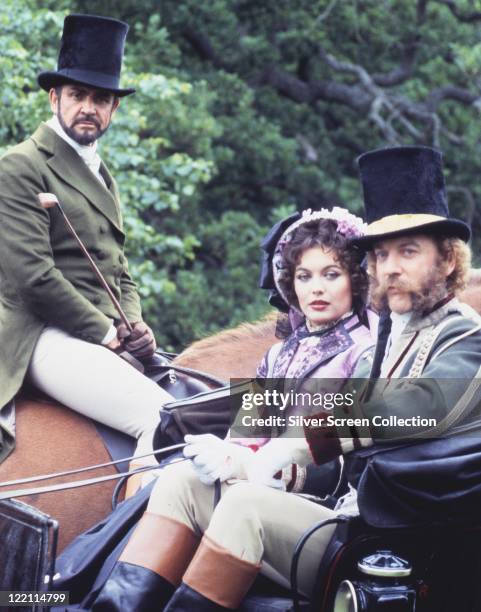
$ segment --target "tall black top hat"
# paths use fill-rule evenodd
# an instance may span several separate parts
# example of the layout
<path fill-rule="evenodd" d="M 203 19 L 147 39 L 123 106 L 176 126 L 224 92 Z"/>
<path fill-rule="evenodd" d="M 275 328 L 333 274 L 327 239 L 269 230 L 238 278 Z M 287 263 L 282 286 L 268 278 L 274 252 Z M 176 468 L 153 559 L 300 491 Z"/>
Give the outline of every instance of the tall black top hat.
<path fill-rule="evenodd" d="M 47 91 L 53 87 L 67 83 L 77 83 L 110 91 L 119 96 L 125 96 L 134 93 L 135 89 L 119 89 L 119 81 L 125 40 L 129 26 L 121 21 L 115 19 L 90 15 L 71 14 L 65 18 L 57 71 L 48 71 L 40 73 L 38 77 L 38 84 Z"/>
<path fill-rule="evenodd" d="M 464 222 L 450 218 L 442 168 L 442 156 L 440 151 L 425 146 L 408 146 L 370 151 L 360 156 L 358 161 L 363 189 L 368 228 L 365 236 L 353 241 L 366 249 L 370 249 L 374 241 L 414 233 L 433 234 L 460 238 L 467 242 L 470 237 L 470 229 Z"/>

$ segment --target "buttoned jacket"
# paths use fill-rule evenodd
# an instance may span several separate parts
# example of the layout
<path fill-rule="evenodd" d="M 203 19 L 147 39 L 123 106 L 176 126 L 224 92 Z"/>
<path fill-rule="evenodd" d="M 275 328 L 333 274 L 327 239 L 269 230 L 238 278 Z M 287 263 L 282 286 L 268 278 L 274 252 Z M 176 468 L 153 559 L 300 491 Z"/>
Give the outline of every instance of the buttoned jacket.
<path fill-rule="evenodd" d="M 136 287 L 130 276 L 124 250 L 125 237 L 116 183 L 103 163 L 99 170 L 107 186 L 99 181 L 72 147 L 43 122 L 30 138 L 9 150 L 0 160 L 0 407 L 5 406 L 15 395 L 21 386 L 36 342 L 45 325 L 55 326 L 74 336 L 93 343 L 100 343 L 118 315 L 67 227 L 57 207 L 44 209 L 38 205 L 37 193 L 44 192 L 55 194 L 78 234 L 93 257 L 131 322 L 141 320 L 140 303 Z"/>

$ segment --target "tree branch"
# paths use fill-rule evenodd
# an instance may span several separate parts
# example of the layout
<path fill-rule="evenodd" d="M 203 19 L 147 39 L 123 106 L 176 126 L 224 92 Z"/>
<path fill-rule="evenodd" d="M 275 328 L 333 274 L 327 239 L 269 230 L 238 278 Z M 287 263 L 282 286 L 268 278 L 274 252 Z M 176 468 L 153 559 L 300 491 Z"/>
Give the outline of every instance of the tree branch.
<path fill-rule="evenodd" d="M 362 66 L 343 61 L 337 60 L 332 54 L 328 54 L 322 47 L 319 52 L 320 57 L 327 65 L 336 71 L 341 72 L 345 72 L 353 74 L 357 76 L 360 83 L 366 87 L 372 87 L 373 81 L 371 77 L 368 73 Z"/>
<path fill-rule="evenodd" d="M 415 64 L 416 56 L 418 48 L 418 43 L 415 42 L 405 47 L 404 51 L 404 55 L 399 66 L 396 67 L 389 72 L 384 74 L 380 73 L 374 74 L 372 76 L 373 81 L 378 85 L 384 87 L 389 87 L 401 84 L 411 78 Z"/>
<path fill-rule="evenodd" d="M 395 92 L 390 93 L 387 88 L 403 83 L 411 77 L 415 66 L 418 43 L 417 39 L 405 47 L 400 65 L 386 73 L 371 74 L 361 65 L 339 59 L 326 51 L 321 47 L 318 52 L 318 57 L 334 72 L 349 74 L 354 77 L 354 82 L 349 83 L 333 80 L 323 80 L 313 81 L 309 79 L 309 68 L 310 58 L 306 56 L 300 59 L 297 69 L 297 76 L 274 64 L 266 67 L 251 85 L 268 84 L 280 94 L 300 104 L 315 104 L 318 100 L 346 105 L 360 114 L 367 115 L 389 144 L 403 143 L 406 134 L 416 141 L 430 140 L 434 146 L 439 146 L 441 133 L 454 143 L 460 143 L 460 137 L 445 130 L 437 111 L 443 101 L 451 99 L 468 106 L 477 103 L 481 105 L 481 94 L 457 86 L 447 85 L 432 90 L 423 102 L 417 102 L 402 96 Z M 190 27 L 185 27 L 183 34 L 201 58 L 212 62 L 215 67 L 229 70 L 206 35 Z M 452 0 L 417 0 L 418 19 L 424 19 L 428 1 L 437 1 L 447 5 Z M 312 151 L 307 152 L 305 143 L 299 142 L 308 156 L 312 155 Z M 335 3 L 331 2 L 328 7 L 334 8 Z"/>
<path fill-rule="evenodd" d="M 223 62 L 216 52 L 208 37 L 201 32 L 187 25 L 182 31 L 182 34 L 200 57 L 205 60 L 211 61 L 216 68 L 226 68 Z"/>
<path fill-rule="evenodd" d="M 388 142 L 393 145 L 399 144 L 402 139 L 400 135 L 393 125 L 395 120 L 399 121 L 406 131 L 416 139 L 420 139 L 422 135 L 420 131 L 402 114 L 403 110 L 409 110 L 410 116 L 418 117 L 422 113 L 423 119 L 426 114 L 424 110 L 417 110 L 413 102 L 408 106 L 405 101 L 398 97 L 391 97 L 376 84 L 372 76 L 361 66 L 346 62 L 339 61 L 331 55 L 321 50 L 320 55 L 328 65 L 335 70 L 355 74 L 358 78 L 362 86 L 370 96 L 372 101 L 370 105 L 369 116 L 370 120 L 377 125 L 379 129 Z M 386 120 L 383 116 L 385 112 L 389 113 Z"/>
<path fill-rule="evenodd" d="M 303 152 L 304 156 L 307 161 L 316 162 L 318 161 L 318 154 L 316 150 L 306 137 L 299 133 L 296 136 L 296 140 L 299 144 Z"/>
<path fill-rule="evenodd" d="M 466 23 L 473 23 L 481 21 L 481 11 L 473 11 L 465 13 L 459 10 L 458 6 L 456 4 L 455 0 L 426 0 L 431 1 L 447 6 L 453 15 L 458 21 Z"/>
<path fill-rule="evenodd" d="M 418 0 L 416 8 L 416 21 L 417 25 L 421 25 L 425 22 L 426 18 L 426 11 L 429 0 Z"/>
<path fill-rule="evenodd" d="M 322 22 L 327 19 L 334 8 L 338 1 L 339 0 L 331 0 L 330 2 L 323 12 L 316 18 L 316 22 L 318 25 Z"/>
<path fill-rule="evenodd" d="M 480 98 L 480 94 L 476 92 L 472 92 L 463 88 L 451 85 L 446 85 L 432 90 L 428 95 L 426 99 L 426 104 L 427 108 L 434 112 L 444 100 L 452 99 L 469 106 L 475 102 Z"/>
<path fill-rule="evenodd" d="M 272 66 L 263 72 L 261 82 L 269 84 L 281 94 L 296 102 L 301 103 L 311 104 L 321 99 L 345 104 L 357 110 L 365 112 L 369 109 L 371 102 L 371 97 L 362 88 L 357 85 L 350 85 L 329 81 L 318 81 L 310 83 L 304 81 L 275 66 Z"/>

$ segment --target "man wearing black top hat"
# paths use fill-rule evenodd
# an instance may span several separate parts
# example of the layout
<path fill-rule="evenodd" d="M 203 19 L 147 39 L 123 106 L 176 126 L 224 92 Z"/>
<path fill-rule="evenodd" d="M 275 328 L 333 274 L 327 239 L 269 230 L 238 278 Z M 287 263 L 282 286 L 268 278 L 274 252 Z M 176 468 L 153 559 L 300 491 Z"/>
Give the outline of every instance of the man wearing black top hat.
<path fill-rule="evenodd" d="M 371 376 L 361 407 L 365 418 L 390 417 L 409 419 L 430 417 L 435 424 L 400 427 L 353 425 L 349 428 L 328 424 L 325 411 L 311 417 L 326 420 L 324 425 L 305 429 L 306 440 L 298 438 L 278 449 L 274 457 L 267 445 L 254 455 L 248 468 L 255 482 L 234 484 L 217 505 L 207 533 L 213 551 L 220 541 L 222 553 L 195 554 L 183 581 L 164 610 L 225 610 L 225 601 L 233 599 L 225 588 L 246 592 L 262 562 L 275 570 L 275 580 L 289 579 L 292 556 L 298 540 L 311 526 L 342 514 L 361 515 L 370 525 L 386 527 L 438 520 L 456 520 L 461 498 L 465 502 L 463 485 L 474 488 L 469 470 L 460 477 L 452 465 L 462 465 L 465 448 L 458 446 L 458 438 L 435 439 L 461 431 L 479 432 L 481 397 L 481 319 L 469 306 L 459 303 L 454 295 L 462 288 L 469 270 L 469 228 L 462 222 L 449 218 L 442 171 L 441 153 L 426 147 L 403 147 L 369 152 L 359 159 L 369 226 L 366 236 L 355 241 L 368 252 L 375 298 L 384 315 Z M 292 464 L 295 457 L 323 463 L 343 454 L 345 469 L 351 488 L 334 510 L 259 483 L 269 483 L 278 471 Z M 137 609 L 148 609 L 148 602 L 167 601 L 174 587 L 159 575 L 132 560 L 129 569 L 116 568 L 92 609 L 120 610 L 135 600 Z M 328 524 L 311 535 L 303 548 L 297 575 L 301 592 L 311 596 L 322 555 L 336 526 Z M 383 448 L 413 449 L 413 456 L 404 457 L 397 484 L 386 478 L 381 489 L 378 472 L 366 482 L 366 467 L 379 451 Z M 143 589 L 131 591 L 131 575 L 138 580 L 143 572 Z M 421 507 L 392 501 L 404 497 L 422 501 Z M 390 496 L 390 487 L 396 484 L 398 497 Z M 412 441 L 426 439 L 426 445 L 411 445 Z M 397 434 L 394 446 L 386 441 Z M 428 476 L 433 460 L 434 478 Z M 423 478 L 416 482 L 418 472 Z"/>
<path fill-rule="evenodd" d="M 294 438 L 270 452 L 268 444 L 252 456 L 247 472 L 251 482 L 233 484 L 216 506 L 206 534 L 193 559 L 186 560 L 174 546 L 168 550 L 180 569 L 188 566 L 182 582 L 172 596 L 179 574 L 169 582 L 158 570 L 163 551 L 146 559 L 140 539 L 129 544 L 91 609 L 97 610 L 149 609 L 167 603 L 164 611 L 232 609 L 248 589 L 261 566 L 279 582 L 288 584 L 293 553 L 300 537 L 314 525 L 345 514 L 361 515 L 373 526 L 390 526 L 440 518 L 452 520 L 458 511 L 464 480 L 473 488 L 470 470 L 460 479 L 451 464 L 459 448 L 450 440 L 404 459 L 424 479 L 409 492 L 410 481 L 402 469 L 396 492 L 423 502 L 421 507 L 392 503 L 389 477 L 382 491 L 377 473 L 366 483 L 364 467 L 386 441 L 386 437 L 399 434 L 395 444 L 404 451 L 408 442 L 450 434 L 457 429 L 479 431 L 479 408 L 481 401 L 481 319 L 470 307 L 460 304 L 454 295 L 462 288 L 469 270 L 469 228 L 462 222 L 449 218 L 442 171 L 441 153 L 426 147 L 403 147 L 369 152 L 359 159 L 369 227 L 366 236 L 355 240 L 368 253 L 373 281 L 373 295 L 384 316 L 371 375 L 361 407 L 364 417 L 373 417 L 432 418 L 436 425 L 404 427 L 397 431 L 383 426 L 345 428 L 327 423 L 328 412 L 310 415 L 327 421 L 320 427 L 305 428 L 306 438 Z M 324 463 L 342 454 L 350 489 L 333 510 L 268 485 L 277 472 L 298 460 Z M 300 592 L 311 597 L 320 562 L 336 526 L 329 523 L 311 534 L 300 555 L 297 575 Z M 195 496 L 177 506 L 187 525 L 192 516 L 201 516 L 203 500 Z M 448 470 L 454 481 L 445 478 L 444 452 L 450 453 Z M 435 478 L 425 476 L 433 458 L 436 467 Z M 440 501 L 440 493 L 447 493 L 448 503 Z M 131 587 L 132 581 L 143 586 L 135 591 Z M 458 487 L 454 494 L 448 489 L 451 485 Z M 349 418 L 362 415 L 345 413 Z"/>
<path fill-rule="evenodd" d="M 389 379 L 389 401 L 383 402 L 374 392 L 385 387 L 386 381 L 371 385 L 363 409 L 367 416 L 378 414 L 399 418 L 426 417 L 433 418 L 437 425 L 424 431 L 422 427 L 403 432 L 421 436 L 441 436 L 466 418 L 480 399 L 477 385 L 469 386 L 481 374 L 481 319 L 473 309 L 457 300 L 456 296 L 464 287 L 469 273 L 471 253 L 467 243 L 471 232 L 466 224 L 449 216 L 440 152 L 427 147 L 412 146 L 373 151 L 360 156 L 359 162 L 368 226 L 365 236 L 354 241 L 367 252 L 371 283 L 371 300 L 381 314 L 381 323 L 370 379 Z M 373 440 L 395 435 L 395 430 L 372 427 L 370 440 L 364 432 L 342 441 L 338 448 L 343 454 L 372 444 Z M 324 432 L 317 430 L 308 433 L 314 457 L 321 461 Z M 402 381 L 397 385 L 393 379 L 432 379 L 433 384 L 412 385 L 408 394 Z M 396 390 L 401 389 L 397 403 Z"/>
<path fill-rule="evenodd" d="M 125 237 L 116 183 L 97 152 L 97 141 L 108 128 L 121 98 L 133 93 L 134 89 L 121 88 L 119 81 L 127 24 L 114 19 L 89 15 L 68 15 L 65 20 L 57 71 L 43 72 L 38 77 L 39 85 L 48 92 L 53 116 L 26 141 L 12 148 L 0 161 L 0 208 L 1 228 L 0 255 L 0 405 L 0 460 L 13 448 L 14 428 L 11 401 L 26 378 L 52 397 L 78 411 L 139 439 L 139 451 L 149 452 L 160 406 L 171 397 L 112 352 L 120 346 L 139 358 L 151 356 L 156 346 L 153 333 L 143 321 L 138 292 L 130 276 L 124 250 Z M 99 284 L 56 208 L 44 209 L 37 204 L 38 193 L 51 193 L 55 195 L 116 296 L 134 329 L 129 337 L 104 290 Z"/>
<path fill-rule="evenodd" d="M 344 456 L 346 473 L 356 487 L 361 485 L 362 495 L 361 513 L 368 522 L 377 526 L 392 526 L 428 520 L 432 513 L 440 520 L 454 520 L 463 516 L 463 479 L 449 479 L 446 466 L 460 466 L 466 451 L 458 448 L 457 433 L 479 436 L 481 397 L 481 317 L 469 306 L 459 302 L 456 296 L 464 287 L 470 270 L 471 253 L 468 244 L 470 230 L 466 224 L 449 216 L 440 152 L 431 148 L 414 146 L 371 151 L 359 158 L 368 227 L 366 235 L 354 241 L 367 252 L 372 301 L 381 314 L 377 344 L 368 385 L 361 404 L 362 416 L 369 417 L 371 428 L 352 426 L 348 433 L 332 427 L 305 429 L 306 437 L 314 460 L 319 464 L 340 455 Z M 401 470 L 400 484 L 405 500 L 412 499 L 414 505 L 396 504 L 395 479 L 399 475 L 393 466 L 391 482 L 381 484 L 380 467 L 363 472 L 367 462 L 380 451 L 376 443 L 400 445 L 424 440 L 431 445 L 405 452 L 404 461 L 409 461 L 414 474 Z M 348 513 L 359 511 L 356 495 L 351 493 L 339 511 Z M 433 465 L 432 475 L 422 485 L 410 487 L 417 478 L 426 478 L 425 468 Z M 380 498 L 381 486 L 387 486 L 390 503 L 382 505 Z M 451 499 L 458 498 L 454 514 Z M 449 455 L 449 463 L 443 463 L 444 454 Z"/>

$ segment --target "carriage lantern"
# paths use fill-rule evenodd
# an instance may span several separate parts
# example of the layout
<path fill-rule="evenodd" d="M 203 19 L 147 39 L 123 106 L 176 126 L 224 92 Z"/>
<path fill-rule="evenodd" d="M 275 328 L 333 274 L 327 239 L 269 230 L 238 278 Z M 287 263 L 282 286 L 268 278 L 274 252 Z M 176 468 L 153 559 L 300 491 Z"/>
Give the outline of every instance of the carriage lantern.
<path fill-rule="evenodd" d="M 363 558 L 358 562 L 357 567 L 362 576 L 357 580 L 343 580 L 340 584 L 337 591 L 334 604 L 333 612 L 414 612 L 416 604 L 416 589 L 408 580 L 412 572 L 412 568 L 409 562 L 395 555 L 391 551 L 383 550 Z"/>

